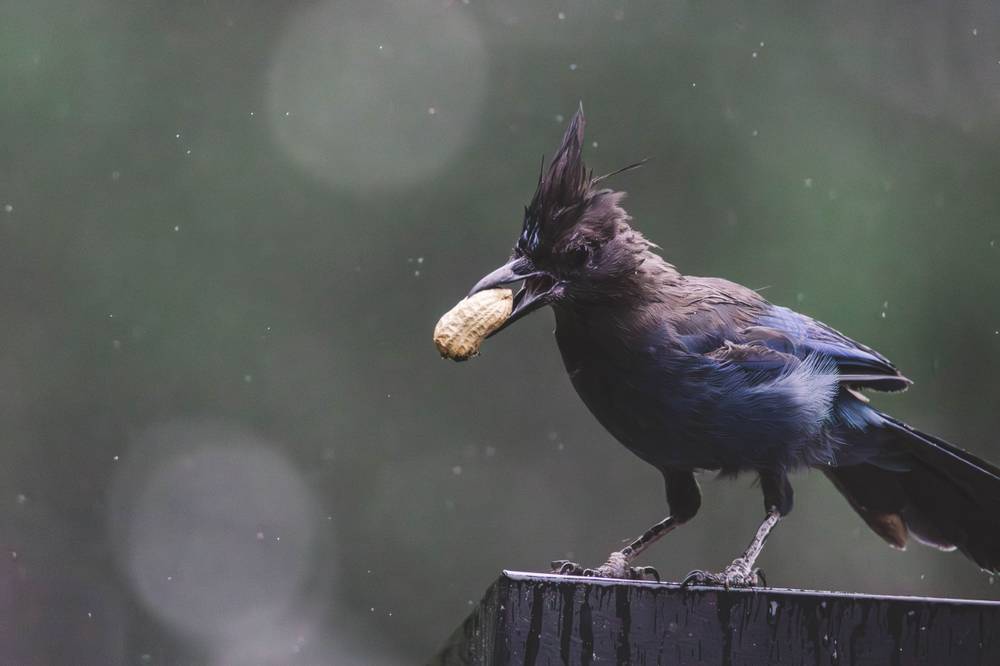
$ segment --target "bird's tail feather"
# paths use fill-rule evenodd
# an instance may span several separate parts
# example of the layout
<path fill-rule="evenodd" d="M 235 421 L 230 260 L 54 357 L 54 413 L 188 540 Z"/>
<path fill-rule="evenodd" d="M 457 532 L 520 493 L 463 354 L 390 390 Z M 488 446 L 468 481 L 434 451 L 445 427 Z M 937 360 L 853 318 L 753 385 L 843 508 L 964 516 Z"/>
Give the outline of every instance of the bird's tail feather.
<path fill-rule="evenodd" d="M 883 413 L 885 427 L 868 432 L 883 439 L 883 444 L 905 455 L 907 470 L 885 469 L 872 464 L 861 464 L 827 469 L 826 474 L 871 528 L 894 547 L 904 548 L 909 534 L 923 543 L 947 550 L 959 549 L 985 570 L 1000 574 L 1000 469 L 949 443 L 921 432 Z"/>

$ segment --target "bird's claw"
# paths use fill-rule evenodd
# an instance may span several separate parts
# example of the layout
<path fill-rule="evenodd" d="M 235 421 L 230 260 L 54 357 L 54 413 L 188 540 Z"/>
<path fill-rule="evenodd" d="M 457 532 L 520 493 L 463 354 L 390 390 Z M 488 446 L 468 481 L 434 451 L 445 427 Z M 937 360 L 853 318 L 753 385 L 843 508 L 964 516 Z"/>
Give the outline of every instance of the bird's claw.
<path fill-rule="evenodd" d="M 761 569 L 751 569 L 742 558 L 738 558 L 721 572 L 716 573 L 697 570 L 690 572 L 681 584 L 683 588 L 692 585 L 711 585 L 722 586 L 726 588 L 753 588 L 767 584 Z"/>
<path fill-rule="evenodd" d="M 583 568 L 577 563 L 566 560 L 556 560 L 551 563 L 551 572 L 556 574 L 634 580 L 653 580 L 660 582 L 659 572 L 652 566 L 636 567 L 630 566 L 628 558 L 620 551 L 613 552 L 604 564 L 595 568 Z"/>

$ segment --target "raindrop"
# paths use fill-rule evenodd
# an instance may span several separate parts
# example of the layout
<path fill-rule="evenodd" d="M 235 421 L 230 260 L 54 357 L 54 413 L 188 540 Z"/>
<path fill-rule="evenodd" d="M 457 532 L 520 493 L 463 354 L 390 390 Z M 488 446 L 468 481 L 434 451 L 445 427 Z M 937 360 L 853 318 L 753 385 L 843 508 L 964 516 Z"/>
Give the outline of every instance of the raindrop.
<path fill-rule="evenodd" d="M 752 54 L 751 53 L 753 59 L 755 59 L 759 56 L 758 55 L 757 51 L 753 51 Z"/>
<path fill-rule="evenodd" d="M 577 69 L 577 65 L 576 63 L 572 63 L 568 66 L 571 71 L 575 71 Z"/>
<path fill-rule="evenodd" d="M 803 183 L 806 188 L 812 188 L 813 183 L 813 179 L 810 177 L 806 177 L 808 178 L 804 178 Z"/>
<path fill-rule="evenodd" d="M 453 466 L 451 472 L 452 470 L 453 475 L 457 476 L 461 475 L 463 470 L 461 465 L 455 465 L 456 466 Z"/>
<path fill-rule="evenodd" d="M 4 212 L 9 213 L 13 212 L 14 208 L 12 204 L 8 203 L 4 205 Z"/>
<path fill-rule="evenodd" d="M 558 12 L 557 17 L 560 20 L 565 20 L 566 16 L 564 12 Z"/>
<path fill-rule="evenodd" d="M 428 112 L 429 115 L 436 115 L 437 111 L 435 107 L 431 106 L 433 107 L 429 107 L 427 112 Z"/>
<path fill-rule="evenodd" d="M 554 117 L 555 121 L 560 123 L 564 121 L 564 116 L 561 114 L 556 114 Z"/>

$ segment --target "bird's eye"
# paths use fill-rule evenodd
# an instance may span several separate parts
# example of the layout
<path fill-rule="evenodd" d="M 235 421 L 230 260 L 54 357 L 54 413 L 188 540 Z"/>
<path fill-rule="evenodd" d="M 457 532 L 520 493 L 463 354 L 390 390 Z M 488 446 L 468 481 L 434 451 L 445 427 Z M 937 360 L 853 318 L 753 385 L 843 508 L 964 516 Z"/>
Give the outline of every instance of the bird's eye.
<path fill-rule="evenodd" d="M 568 256 L 570 265 L 575 268 L 580 267 L 586 264 L 590 257 L 590 248 L 586 246 L 580 246 L 569 251 Z"/>

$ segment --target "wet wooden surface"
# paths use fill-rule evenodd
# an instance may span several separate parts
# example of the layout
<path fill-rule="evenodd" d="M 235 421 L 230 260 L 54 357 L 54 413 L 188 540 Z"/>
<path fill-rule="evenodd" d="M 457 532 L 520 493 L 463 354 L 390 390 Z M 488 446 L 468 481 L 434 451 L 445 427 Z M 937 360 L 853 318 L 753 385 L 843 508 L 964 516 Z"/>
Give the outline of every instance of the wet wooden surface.
<path fill-rule="evenodd" d="M 606 580 L 505 571 L 487 591 L 481 602 L 430 663 L 443 666 L 471 664 L 499 665 L 514 664 L 720 664 L 746 666 L 761 664 L 871 666 L 919 664 L 957 666 L 968 664 L 1000 665 L 1000 602 L 867 595 L 775 589 L 748 591 L 700 587 L 681 589 L 677 584 Z"/>

